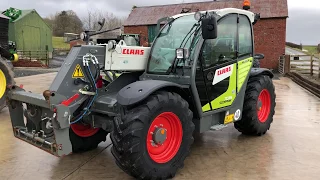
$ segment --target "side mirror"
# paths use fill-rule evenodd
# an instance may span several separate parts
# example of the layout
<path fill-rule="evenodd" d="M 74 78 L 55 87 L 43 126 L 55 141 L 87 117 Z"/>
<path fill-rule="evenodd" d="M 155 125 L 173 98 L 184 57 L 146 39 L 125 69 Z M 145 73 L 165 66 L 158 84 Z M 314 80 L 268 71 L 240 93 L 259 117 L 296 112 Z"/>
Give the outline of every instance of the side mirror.
<path fill-rule="evenodd" d="M 258 59 L 259 60 L 264 59 L 264 54 L 255 54 L 254 57 L 254 59 Z"/>
<path fill-rule="evenodd" d="M 214 16 L 210 16 L 210 17 L 203 18 L 202 21 L 202 35 L 203 39 L 216 39 L 217 37 L 217 21 L 215 17 Z"/>

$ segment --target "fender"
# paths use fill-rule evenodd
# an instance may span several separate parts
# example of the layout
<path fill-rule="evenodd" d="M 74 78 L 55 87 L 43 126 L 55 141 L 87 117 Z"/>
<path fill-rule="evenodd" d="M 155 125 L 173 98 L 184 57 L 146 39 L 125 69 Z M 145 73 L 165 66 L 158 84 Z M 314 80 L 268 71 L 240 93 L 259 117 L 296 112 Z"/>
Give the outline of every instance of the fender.
<path fill-rule="evenodd" d="M 183 88 L 181 85 L 171 82 L 164 81 L 158 80 L 146 80 L 142 81 L 137 81 L 126 86 L 120 90 L 117 96 L 117 102 L 121 105 L 125 106 L 132 105 L 136 103 L 140 102 L 147 98 L 149 95 L 158 90 L 166 87 Z"/>
<path fill-rule="evenodd" d="M 250 72 L 250 77 L 252 77 L 260 75 L 266 75 L 270 77 L 271 79 L 275 76 L 274 75 L 271 70 L 264 68 L 252 68 Z"/>

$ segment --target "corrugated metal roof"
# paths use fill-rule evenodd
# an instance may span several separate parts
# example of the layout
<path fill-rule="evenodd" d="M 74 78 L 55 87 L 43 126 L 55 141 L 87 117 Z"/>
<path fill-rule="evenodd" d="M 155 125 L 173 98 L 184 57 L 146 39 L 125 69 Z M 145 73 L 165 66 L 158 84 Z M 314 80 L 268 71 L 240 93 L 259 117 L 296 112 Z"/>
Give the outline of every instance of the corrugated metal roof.
<path fill-rule="evenodd" d="M 134 8 L 125 22 L 123 26 L 147 25 L 156 24 L 159 19 L 164 17 L 171 16 L 178 14 L 180 14 L 183 8 L 190 8 L 193 12 L 198 10 L 202 11 L 204 10 L 208 10 L 226 8 L 238 8 L 242 9 L 243 0 L 234 0 L 230 1 L 221 1 L 217 2 L 213 1 L 201 2 L 190 3 L 176 4 L 165 5 L 140 7 Z M 251 0 L 251 7 L 250 11 L 261 14 L 261 18 L 288 17 L 288 7 L 287 0 Z"/>
<path fill-rule="evenodd" d="M 8 17 L 0 13 L 0 18 L 6 19 L 10 19 Z"/>

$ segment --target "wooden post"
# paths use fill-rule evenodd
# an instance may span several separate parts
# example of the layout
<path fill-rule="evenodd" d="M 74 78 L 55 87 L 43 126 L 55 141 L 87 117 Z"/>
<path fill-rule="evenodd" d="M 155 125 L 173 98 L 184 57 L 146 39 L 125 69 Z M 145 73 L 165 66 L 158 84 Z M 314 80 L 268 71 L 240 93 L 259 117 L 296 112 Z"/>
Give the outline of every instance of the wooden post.
<path fill-rule="evenodd" d="M 291 66 L 290 62 L 291 58 L 290 55 L 285 55 L 284 64 L 284 74 L 290 73 Z"/>
<path fill-rule="evenodd" d="M 310 68 L 311 66 L 310 73 L 312 77 L 313 75 L 313 55 L 311 55 L 311 59 L 310 63 L 311 61 Z"/>
<path fill-rule="evenodd" d="M 320 80 L 320 53 L 317 58 L 318 60 L 317 61 L 319 65 L 318 66 L 318 77 Z"/>

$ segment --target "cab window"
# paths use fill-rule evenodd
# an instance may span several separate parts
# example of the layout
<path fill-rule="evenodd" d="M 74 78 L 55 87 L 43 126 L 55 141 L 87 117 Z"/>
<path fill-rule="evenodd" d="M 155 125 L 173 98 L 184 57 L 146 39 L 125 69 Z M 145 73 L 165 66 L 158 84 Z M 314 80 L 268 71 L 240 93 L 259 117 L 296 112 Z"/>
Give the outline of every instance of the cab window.
<path fill-rule="evenodd" d="M 203 58 L 205 67 L 210 67 L 214 66 L 231 61 L 237 58 L 236 55 L 237 32 L 237 16 L 236 14 L 232 14 L 225 17 L 218 22 L 218 35 L 216 39 L 209 39 L 204 42 L 202 53 Z"/>
<path fill-rule="evenodd" d="M 242 15 L 240 15 L 239 20 L 239 56 L 252 56 L 253 52 L 252 34 L 251 29 L 251 25 L 249 20 L 246 16 Z"/>

